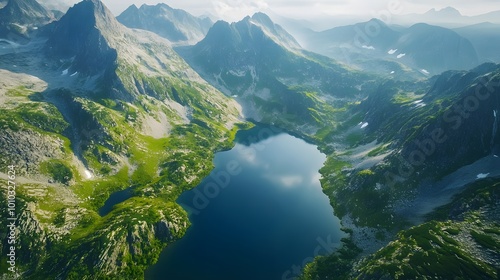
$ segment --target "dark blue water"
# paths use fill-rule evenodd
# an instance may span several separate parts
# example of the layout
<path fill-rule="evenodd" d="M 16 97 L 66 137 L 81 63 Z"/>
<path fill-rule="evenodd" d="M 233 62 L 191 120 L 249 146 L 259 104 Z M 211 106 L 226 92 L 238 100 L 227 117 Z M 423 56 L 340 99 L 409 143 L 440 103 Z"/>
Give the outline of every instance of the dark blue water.
<path fill-rule="evenodd" d="M 146 271 L 146 279 L 201 280 L 266 280 L 293 279 L 300 273 L 300 269 L 316 255 L 331 253 L 344 235 L 340 230 L 339 220 L 334 216 L 328 199 L 321 191 L 318 172 L 325 160 L 325 156 L 318 151 L 315 146 L 287 134 L 281 133 L 265 127 L 258 127 L 251 130 L 239 133 L 236 146 L 230 151 L 218 153 L 214 159 L 215 169 L 197 188 L 182 195 L 177 201 L 190 213 L 192 225 L 182 239 L 167 247 L 162 254 L 157 264 Z"/>
<path fill-rule="evenodd" d="M 110 196 L 105 202 L 103 206 L 98 210 L 99 215 L 102 217 L 108 214 L 112 210 L 114 206 L 125 201 L 133 196 L 133 189 L 134 188 L 131 187 L 127 188 L 127 189 L 113 193 Z"/>

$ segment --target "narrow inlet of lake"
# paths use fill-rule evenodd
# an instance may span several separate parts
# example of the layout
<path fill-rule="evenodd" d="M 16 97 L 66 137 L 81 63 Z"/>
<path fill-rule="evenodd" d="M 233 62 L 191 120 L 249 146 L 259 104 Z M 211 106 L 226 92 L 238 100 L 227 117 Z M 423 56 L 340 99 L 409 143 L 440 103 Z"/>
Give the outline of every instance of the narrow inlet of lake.
<path fill-rule="evenodd" d="M 299 275 L 303 266 L 317 255 L 327 255 L 340 246 L 340 239 L 346 235 L 341 231 L 339 219 L 335 217 L 328 198 L 321 190 L 319 170 L 322 166 L 326 158 L 315 146 L 271 127 L 258 126 L 250 130 L 239 132 L 236 138 L 236 144 L 233 150 L 217 153 L 214 160 L 215 168 L 209 176 L 196 188 L 183 194 L 177 201 L 188 211 L 192 225 L 182 239 L 170 245 L 163 251 L 157 264 L 146 271 L 146 279 L 199 280 L 270 280 L 293 279 Z"/>

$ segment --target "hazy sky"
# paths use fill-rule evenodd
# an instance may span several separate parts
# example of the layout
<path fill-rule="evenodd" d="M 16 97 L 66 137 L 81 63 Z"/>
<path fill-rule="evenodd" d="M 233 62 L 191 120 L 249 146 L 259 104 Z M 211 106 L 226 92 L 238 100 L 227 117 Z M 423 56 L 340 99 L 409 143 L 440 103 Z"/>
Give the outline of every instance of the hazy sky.
<path fill-rule="evenodd" d="M 211 1 L 192 0 L 102 0 L 116 16 L 132 4 L 136 4 L 138 7 L 143 4 L 156 4 L 162 2 L 167 4 L 174 8 L 178 8 L 186 10 L 195 15 L 200 15 L 209 13 L 217 17 L 230 21 L 237 21 L 247 15 L 252 14 L 257 11 L 268 11 L 270 10 L 282 15 L 297 18 L 312 18 L 323 15 L 343 15 L 347 14 L 360 15 L 366 15 L 370 17 L 374 17 L 382 11 L 388 11 L 394 13 L 404 14 L 413 13 L 423 13 L 433 8 L 440 9 L 448 6 L 452 6 L 459 10 L 462 14 L 469 15 L 475 15 L 485 13 L 496 10 L 500 10 L 500 0 L 442 0 L 438 1 L 434 0 L 353 0 L 322 0 L 318 1 L 302 0 L 219 0 Z M 65 2 L 72 5 L 79 0 L 39 0 L 42 2 L 53 4 L 57 2 Z"/>

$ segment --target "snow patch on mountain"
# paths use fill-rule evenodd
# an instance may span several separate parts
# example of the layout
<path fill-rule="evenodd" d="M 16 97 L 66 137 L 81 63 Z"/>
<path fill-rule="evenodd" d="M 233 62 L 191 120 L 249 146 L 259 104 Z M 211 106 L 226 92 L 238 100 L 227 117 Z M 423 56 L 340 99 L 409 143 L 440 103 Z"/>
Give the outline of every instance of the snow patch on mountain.
<path fill-rule="evenodd" d="M 422 101 L 424 100 L 416 100 L 418 101 L 414 101 L 413 103 L 415 106 L 415 108 L 421 108 L 426 106 L 427 104 Z"/>
<path fill-rule="evenodd" d="M 93 177 L 93 176 L 92 172 L 88 170 L 84 170 L 85 175 L 87 179 L 92 179 Z"/>
<path fill-rule="evenodd" d="M 489 173 L 481 173 L 477 175 L 477 179 L 482 179 L 486 178 L 491 174 Z"/>

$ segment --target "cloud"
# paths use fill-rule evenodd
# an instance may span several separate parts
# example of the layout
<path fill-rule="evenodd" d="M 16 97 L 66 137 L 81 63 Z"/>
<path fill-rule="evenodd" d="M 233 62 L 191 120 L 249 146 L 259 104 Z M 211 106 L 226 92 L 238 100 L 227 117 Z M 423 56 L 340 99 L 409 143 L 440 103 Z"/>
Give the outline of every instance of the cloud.
<path fill-rule="evenodd" d="M 304 183 L 305 179 L 303 176 L 297 175 L 288 175 L 270 174 L 266 174 L 262 177 L 270 181 L 275 184 L 281 185 L 282 187 L 289 188 L 298 186 Z"/>
<path fill-rule="evenodd" d="M 249 147 L 242 145 L 236 145 L 234 149 L 237 153 L 239 157 L 239 160 L 241 160 L 249 164 L 254 165 L 258 165 L 260 161 L 257 157 L 257 153 L 255 149 L 253 147 Z"/>
<path fill-rule="evenodd" d="M 316 172 L 311 175 L 311 184 L 318 184 L 323 177 L 322 176 L 319 172 Z"/>
<path fill-rule="evenodd" d="M 266 1 L 262 0 L 247 1 L 241 0 L 221 0 L 217 1 L 214 1 L 212 5 L 213 12 L 217 17 L 222 18 L 229 21 L 238 21 L 248 15 L 251 15 L 257 12 L 265 10 L 269 8 L 269 5 Z"/>
<path fill-rule="evenodd" d="M 287 187 L 291 187 L 296 186 L 302 183 L 304 180 L 305 179 L 300 176 L 281 176 L 283 177 L 279 177 L 279 180 L 283 186 Z"/>

